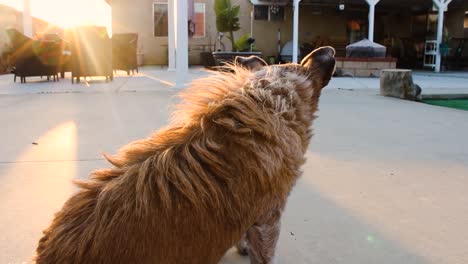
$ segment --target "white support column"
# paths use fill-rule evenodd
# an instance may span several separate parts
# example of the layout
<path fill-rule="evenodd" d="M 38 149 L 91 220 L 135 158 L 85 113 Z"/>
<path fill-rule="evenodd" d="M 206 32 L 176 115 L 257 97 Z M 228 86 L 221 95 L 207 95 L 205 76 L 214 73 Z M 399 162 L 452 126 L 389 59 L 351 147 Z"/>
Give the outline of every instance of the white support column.
<path fill-rule="evenodd" d="M 366 0 L 369 6 L 369 11 L 368 22 L 369 26 L 368 39 L 373 42 L 374 40 L 374 33 L 375 15 L 375 8 L 376 4 L 381 0 Z"/>
<path fill-rule="evenodd" d="M 294 0 L 293 7 L 293 47 L 292 62 L 294 63 L 298 63 L 298 47 L 299 45 L 298 40 L 298 34 L 299 28 L 298 30 L 299 24 L 299 4 L 300 0 Z"/>
<path fill-rule="evenodd" d="M 176 65 L 176 42 L 175 38 L 176 34 L 176 28 L 177 22 L 175 18 L 176 17 L 176 13 L 175 1 L 168 1 L 168 70 L 171 71 L 175 71 Z"/>
<path fill-rule="evenodd" d="M 177 22 L 176 29 L 176 76 L 176 88 L 183 88 L 187 79 L 188 71 L 188 8 L 188 4 L 187 0 L 176 0 L 176 18 Z"/>
<path fill-rule="evenodd" d="M 23 34 L 29 37 L 33 37 L 33 29 L 31 11 L 30 4 L 30 0 L 23 0 Z"/>
<path fill-rule="evenodd" d="M 441 42 L 442 44 L 443 30 L 444 12 L 444 8 L 441 3 L 439 6 L 438 4 L 438 17 L 437 36 L 437 50 L 436 61 L 436 65 L 434 69 L 435 72 L 440 72 L 442 59 L 440 48 Z"/>
<path fill-rule="evenodd" d="M 437 37 L 437 48 L 436 65 L 434 71 L 436 72 L 440 72 L 442 59 L 441 51 L 440 50 L 440 46 L 442 42 L 443 32 L 444 16 L 444 12 L 452 0 L 433 0 L 434 4 L 437 6 L 438 10 L 438 16 Z"/>

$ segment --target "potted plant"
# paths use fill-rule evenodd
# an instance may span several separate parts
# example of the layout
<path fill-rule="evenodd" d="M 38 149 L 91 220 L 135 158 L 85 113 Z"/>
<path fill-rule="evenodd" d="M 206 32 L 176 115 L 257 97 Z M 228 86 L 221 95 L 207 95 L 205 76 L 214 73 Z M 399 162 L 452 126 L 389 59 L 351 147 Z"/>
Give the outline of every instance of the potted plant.
<path fill-rule="evenodd" d="M 217 45 L 213 42 L 212 41 L 211 35 L 208 36 L 209 40 L 209 45 L 204 47 L 203 49 L 204 50 L 200 52 L 200 60 L 202 65 L 206 68 L 210 69 L 215 66 L 216 66 L 213 56 L 212 52 L 215 50 L 215 45 Z M 209 29 L 208 32 L 211 32 Z M 208 48 L 208 50 L 205 49 Z"/>
<path fill-rule="evenodd" d="M 255 51 L 252 47 L 254 40 L 249 34 L 245 34 L 238 39 L 238 41 L 235 40 L 234 33 L 240 29 L 239 16 L 240 8 L 239 4 L 233 7 L 230 0 L 215 0 L 214 10 L 216 17 L 216 22 L 217 32 L 226 33 L 228 38 L 231 43 L 231 51 L 228 52 L 224 51 L 217 51 L 213 52 L 213 56 L 215 59 L 217 66 L 222 65 L 227 62 L 232 62 L 236 56 L 248 56 L 252 55 L 261 56 L 261 52 Z"/>

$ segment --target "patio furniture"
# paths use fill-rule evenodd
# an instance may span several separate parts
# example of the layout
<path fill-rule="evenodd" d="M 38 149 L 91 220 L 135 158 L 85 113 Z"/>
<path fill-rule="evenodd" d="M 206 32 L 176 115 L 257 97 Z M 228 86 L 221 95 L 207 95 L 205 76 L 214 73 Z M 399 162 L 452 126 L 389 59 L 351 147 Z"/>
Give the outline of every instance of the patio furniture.
<path fill-rule="evenodd" d="M 100 76 L 106 76 L 106 81 L 113 80 L 112 63 L 112 43 L 110 38 L 108 37 L 106 27 L 100 27 L 90 26 L 88 27 L 79 27 L 73 30 L 72 34 L 70 34 L 71 42 L 71 59 L 72 83 L 74 83 L 75 77 L 79 84 L 81 77 Z"/>
<path fill-rule="evenodd" d="M 137 57 L 138 34 L 134 33 L 125 33 L 121 34 L 114 34 L 112 37 L 112 62 L 114 70 L 122 70 L 126 71 L 129 76 L 130 72 L 134 73 L 134 71 L 138 72 Z"/>
<path fill-rule="evenodd" d="M 423 67 L 426 67 L 434 69 L 436 66 L 436 57 L 438 53 L 437 40 L 426 40 L 425 43 L 424 54 Z"/>
<path fill-rule="evenodd" d="M 41 36 L 41 40 L 49 41 L 53 41 L 59 44 L 60 46 L 60 55 L 58 63 L 58 72 L 60 73 L 62 80 L 64 77 L 64 73 L 66 72 L 70 72 L 71 70 L 71 50 L 69 42 L 64 39 L 57 34 L 45 34 Z"/>
<path fill-rule="evenodd" d="M 288 62 L 292 62 L 293 54 L 293 44 L 292 40 L 289 40 L 283 47 L 281 50 L 280 55 L 281 62 L 285 63 Z M 298 55 L 297 61 L 299 62 L 301 59 L 301 51 L 299 46 L 298 49 Z"/>
<path fill-rule="evenodd" d="M 450 42 L 450 46 L 451 50 L 446 59 L 446 63 L 447 63 L 450 70 L 458 70 L 462 69 L 468 65 L 468 38 L 454 38 L 456 37 L 452 38 Z"/>
<path fill-rule="evenodd" d="M 7 33 L 10 39 L 13 48 L 11 57 L 14 65 L 14 80 L 16 83 L 16 77 L 19 76 L 22 84 L 26 82 L 26 77 L 33 76 L 46 76 L 48 80 L 52 77 L 54 81 L 58 80 L 58 70 L 57 66 L 60 58 L 60 46 L 56 41 L 34 40 L 27 37 L 15 29 L 6 29 Z"/>

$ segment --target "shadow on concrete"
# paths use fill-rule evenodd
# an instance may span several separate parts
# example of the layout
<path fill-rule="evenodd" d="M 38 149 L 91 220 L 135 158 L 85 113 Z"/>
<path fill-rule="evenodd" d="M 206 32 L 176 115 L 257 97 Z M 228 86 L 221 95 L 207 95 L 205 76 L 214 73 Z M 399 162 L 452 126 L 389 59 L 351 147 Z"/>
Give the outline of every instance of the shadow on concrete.
<path fill-rule="evenodd" d="M 404 263 L 418 264 L 429 263 L 426 259 L 407 249 L 398 242 L 388 238 L 377 229 L 363 222 L 347 210 L 321 195 L 302 180 L 300 180 L 290 196 L 285 214 L 283 216 L 281 234 L 278 249 L 278 263 L 341 263 L 345 264 Z M 229 250 L 221 264 L 249 263 L 248 258 L 238 256 L 234 250 Z"/>

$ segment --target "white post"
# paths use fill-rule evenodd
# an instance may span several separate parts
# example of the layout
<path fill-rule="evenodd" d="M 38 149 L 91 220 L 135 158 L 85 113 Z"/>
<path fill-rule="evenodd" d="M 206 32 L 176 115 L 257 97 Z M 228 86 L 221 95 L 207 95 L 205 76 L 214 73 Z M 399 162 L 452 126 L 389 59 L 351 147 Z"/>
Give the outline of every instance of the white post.
<path fill-rule="evenodd" d="M 33 29 L 31 11 L 30 4 L 30 0 L 23 0 L 23 34 L 29 37 L 33 37 Z"/>
<path fill-rule="evenodd" d="M 442 44 L 443 31 L 444 17 L 444 12 L 452 0 L 433 0 L 434 4 L 437 6 L 438 10 L 438 16 L 437 37 L 437 46 L 436 65 L 434 71 L 436 72 L 440 72 L 441 68 L 442 57 L 440 49 L 440 45 Z"/>
<path fill-rule="evenodd" d="M 292 62 L 294 63 L 298 63 L 298 45 L 299 47 L 298 38 L 298 31 L 299 24 L 298 26 L 299 16 L 299 4 L 300 0 L 294 0 L 293 9 L 293 47 Z"/>
<path fill-rule="evenodd" d="M 176 88 L 183 88 L 188 74 L 188 8 L 188 4 L 187 0 L 177 0 L 176 9 L 176 18 L 177 22 L 176 29 Z"/>
<path fill-rule="evenodd" d="M 440 72 L 441 66 L 442 57 L 440 49 L 440 46 L 442 42 L 443 30 L 444 13 L 444 9 L 443 6 L 439 5 L 438 8 L 438 17 L 437 36 L 437 50 L 436 61 L 435 72 Z"/>
<path fill-rule="evenodd" d="M 369 7 L 369 26 L 368 39 L 373 42 L 374 40 L 374 35 L 375 11 L 375 5 L 373 4 L 372 3 Z"/>
<path fill-rule="evenodd" d="M 177 22 L 175 18 L 176 17 L 176 13 L 175 1 L 168 1 L 168 70 L 171 71 L 175 71 L 176 63 L 176 46 L 175 48 L 176 42 L 175 37 L 176 33 L 175 31 Z"/>
<path fill-rule="evenodd" d="M 250 36 L 253 37 L 253 33 L 254 21 L 254 10 L 253 7 L 250 13 Z"/>
<path fill-rule="evenodd" d="M 376 4 L 381 0 L 366 0 L 369 6 L 369 13 L 368 20 L 369 26 L 368 39 L 373 42 L 374 40 L 374 33 L 375 15 L 375 8 Z"/>

